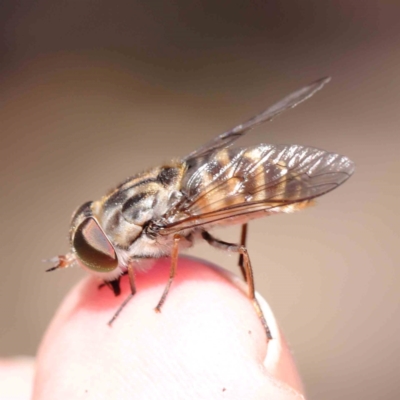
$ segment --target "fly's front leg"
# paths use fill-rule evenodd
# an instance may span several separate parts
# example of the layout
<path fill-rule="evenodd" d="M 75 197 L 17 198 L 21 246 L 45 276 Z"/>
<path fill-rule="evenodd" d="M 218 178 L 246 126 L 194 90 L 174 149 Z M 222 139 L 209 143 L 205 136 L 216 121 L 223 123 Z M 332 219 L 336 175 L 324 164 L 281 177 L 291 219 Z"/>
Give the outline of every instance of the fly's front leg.
<path fill-rule="evenodd" d="M 171 285 L 176 274 L 178 258 L 179 250 L 179 241 L 183 238 L 179 235 L 174 235 L 173 240 L 173 246 L 172 250 L 171 259 L 170 273 L 168 282 L 160 299 L 156 307 L 155 306 L 155 311 L 159 313 L 161 312 L 161 308 L 163 305 L 166 299 L 170 289 Z"/>
<path fill-rule="evenodd" d="M 105 281 L 102 283 L 98 285 L 98 289 L 101 289 L 106 286 L 112 290 L 115 296 L 119 296 L 121 293 L 120 284 L 121 276 L 128 274 L 125 271 L 122 275 L 115 279 L 111 281 Z"/>
<path fill-rule="evenodd" d="M 215 238 L 207 232 L 203 230 L 202 236 L 208 243 L 214 247 L 224 250 L 239 253 L 242 257 L 243 263 L 243 267 L 245 274 L 245 278 L 248 285 L 248 295 L 253 304 L 253 305 L 260 320 L 264 327 L 268 340 L 272 339 L 271 333 L 263 313 L 259 304 L 255 296 L 254 276 L 247 249 L 244 245 L 239 245 L 226 242 L 220 240 Z"/>
<path fill-rule="evenodd" d="M 127 298 L 125 299 L 111 319 L 108 323 L 109 326 L 111 326 L 123 309 L 133 297 L 135 295 L 136 291 L 135 279 L 133 267 L 132 265 L 128 265 L 127 269 L 127 273 L 128 273 L 131 292 Z"/>

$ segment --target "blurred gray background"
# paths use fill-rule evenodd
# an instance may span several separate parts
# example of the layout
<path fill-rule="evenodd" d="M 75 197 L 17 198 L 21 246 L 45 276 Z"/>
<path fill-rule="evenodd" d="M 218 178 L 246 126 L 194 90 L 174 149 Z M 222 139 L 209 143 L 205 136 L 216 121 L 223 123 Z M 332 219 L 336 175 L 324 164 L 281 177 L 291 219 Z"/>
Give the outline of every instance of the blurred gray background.
<path fill-rule="evenodd" d="M 210 1 L 95 1 L 5 0 L 0 5 L 1 46 L 0 79 L 0 176 L 1 206 L 0 355 L 7 356 L 19 354 L 35 354 L 40 338 L 63 297 L 84 272 L 76 269 L 45 274 L 41 259 L 68 251 L 66 235 L 72 210 L 88 199 L 97 199 L 109 188 L 131 174 L 185 154 L 212 137 L 236 125 L 292 91 L 320 77 L 332 74 L 333 83 L 311 100 L 251 134 L 243 144 L 266 142 L 306 144 L 344 154 L 357 162 L 356 174 L 344 186 L 320 199 L 318 206 L 297 214 L 272 217 L 250 223 L 249 249 L 255 270 L 257 288 L 270 302 L 292 347 L 310 399 L 400 399 L 399 322 L 400 283 L 398 227 L 400 96 L 400 3 L 396 0 Z M 235 270 L 236 259 L 200 244 L 191 254 L 208 255 L 208 259 Z M 221 238 L 237 241 L 239 230 L 217 231 Z"/>

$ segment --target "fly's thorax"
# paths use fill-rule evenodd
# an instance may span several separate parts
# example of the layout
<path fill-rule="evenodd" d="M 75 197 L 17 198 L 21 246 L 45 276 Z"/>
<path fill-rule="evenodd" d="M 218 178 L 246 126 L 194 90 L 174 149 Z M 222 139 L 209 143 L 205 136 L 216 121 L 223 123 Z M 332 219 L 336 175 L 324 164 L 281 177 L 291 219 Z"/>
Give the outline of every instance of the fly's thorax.
<path fill-rule="evenodd" d="M 144 228 L 149 222 L 158 220 L 164 216 L 179 199 L 181 182 L 185 167 L 178 163 L 153 169 L 129 179 L 125 181 L 96 204 L 98 218 L 104 230 L 110 239 L 114 244 L 122 249 L 128 249 L 132 244 L 142 233 Z"/>

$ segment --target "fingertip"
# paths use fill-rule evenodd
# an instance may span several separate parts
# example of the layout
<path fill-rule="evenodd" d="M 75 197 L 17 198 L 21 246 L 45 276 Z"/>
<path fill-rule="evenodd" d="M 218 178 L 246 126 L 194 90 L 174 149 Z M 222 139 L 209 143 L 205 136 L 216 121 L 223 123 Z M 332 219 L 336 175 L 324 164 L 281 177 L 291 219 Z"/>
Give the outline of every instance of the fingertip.
<path fill-rule="evenodd" d="M 232 285 L 232 279 L 218 268 L 193 259 L 179 259 L 179 270 L 161 314 L 154 312 L 154 307 L 158 302 L 168 279 L 169 260 L 159 260 L 149 272 L 136 274 L 137 293 L 118 317 L 111 328 L 106 324 L 129 292 L 128 279 L 122 278 L 122 296 L 116 297 L 106 288 L 98 290 L 98 283 L 89 277 L 73 289 L 58 312 L 48 331 L 38 354 L 38 370 L 35 387 L 35 398 L 77 398 L 91 392 L 93 397 L 131 398 L 134 389 L 136 399 L 167 398 L 169 393 L 181 393 L 181 398 L 190 393 L 198 393 L 189 398 L 215 398 L 247 399 L 257 398 L 262 393 L 288 394 L 292 385 L 295 391 L 302 389 L 293 377 L 288 379 L 287 373 L 291 360 L 269 308 L 264 310 L 274 338 L 268 343 L 262 326 L 247 296 L 238 285 Z"/>

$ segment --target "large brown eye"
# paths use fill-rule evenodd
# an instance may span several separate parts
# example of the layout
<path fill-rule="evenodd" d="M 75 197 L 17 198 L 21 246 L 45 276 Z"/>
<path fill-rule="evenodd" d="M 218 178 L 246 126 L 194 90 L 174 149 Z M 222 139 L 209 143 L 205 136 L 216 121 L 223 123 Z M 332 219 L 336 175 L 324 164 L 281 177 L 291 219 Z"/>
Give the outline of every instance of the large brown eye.
<path fill-rule="evenodd" d="M 96 221 L 92 218 L 88 218 L 80 224 L 75 233 L 73 240 L 73 246 L 79 259 L 90 269 L 100 272 L 108 272 L 114 270 L 118 265 L 118 260 L 114 248 Z"/>

